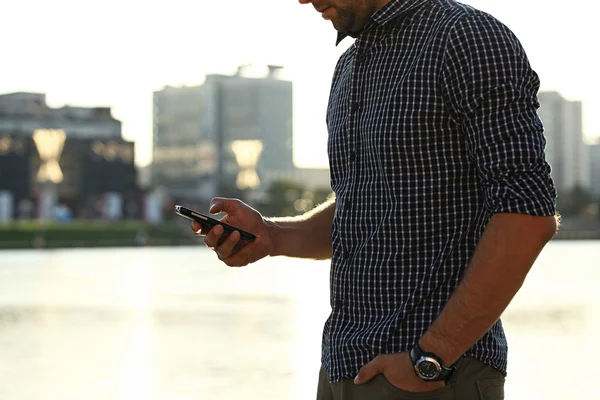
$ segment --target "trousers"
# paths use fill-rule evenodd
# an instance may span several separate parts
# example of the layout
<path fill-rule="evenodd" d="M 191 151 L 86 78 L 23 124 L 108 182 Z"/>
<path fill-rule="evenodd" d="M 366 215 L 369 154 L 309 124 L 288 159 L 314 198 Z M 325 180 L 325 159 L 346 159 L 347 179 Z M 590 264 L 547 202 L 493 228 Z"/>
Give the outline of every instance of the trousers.
<path fill-rule="evenodd" d="M 502 373 L 494 368 L 471 357 L 464 356 L 456 364 L 457 368 L 454 374 L 445 386 L 432 392 L 413 393 L 404 391 L 391 384 L 381 373 L 365 384 L 357 385 L 351 380 L 345 380 L 338 382 L 330 382 L 328 373 L 321 367 L 318 383 L 317 394 L 317 400 L 411 400 L 415 399 L 440 400 L 503 400 L 505 379 Z"/>

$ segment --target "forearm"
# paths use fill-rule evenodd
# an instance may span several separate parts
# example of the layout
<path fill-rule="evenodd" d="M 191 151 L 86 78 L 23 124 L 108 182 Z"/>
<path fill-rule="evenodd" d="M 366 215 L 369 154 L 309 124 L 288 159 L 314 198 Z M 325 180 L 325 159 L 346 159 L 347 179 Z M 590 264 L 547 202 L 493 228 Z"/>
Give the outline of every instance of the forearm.
<path fill-rule="evenodd" d="M 446 365 L 451 365 L 483 336 L 499 318 L 522 285 L 532 265 L 545 245 L 552 237 L 556 230 L 556 220 L 552 217 L 538 217 L 516 214 L 496 214 L 491 218 L 478 245 L 462 281 L 443 310 L 419 342 L 423 349 L 437 354 Z"/>
<path fill-rule="evenodd" d="M 335 200 L 330 200 L 301 216 L 285 218 L 267 218 L 266 221 L 270 232 L 274 242 L 274 251 L 272 256 L 284 256 L 301 258 L 320 259 L 330 259 L 332 255 L 332 225 L 336 204 Z"/>

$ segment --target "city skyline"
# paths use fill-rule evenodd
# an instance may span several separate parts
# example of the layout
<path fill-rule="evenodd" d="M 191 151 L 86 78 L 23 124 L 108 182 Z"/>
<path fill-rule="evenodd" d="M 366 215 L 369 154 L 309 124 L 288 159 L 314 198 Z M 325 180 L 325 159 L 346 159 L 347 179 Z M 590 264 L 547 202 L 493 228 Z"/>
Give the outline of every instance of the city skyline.
<path fill-rule="evenodd" d="M 152 92 L 165 86 L 200 85 L 208 73 L 234 73 L 239 64 L 254 63 L 258 65 L 276 64 L 285 66 L 284 75 L 294 83 L 294 160 L 300 166 L 326 166 L 326 141 L 325 112 L 331 76 L 338 57 L 353 41 L 347 39 L 335 48 L 335 32 L 329 22 L 322 20 L 312 7 L 298 5 L 296 1 L 260 0 L 254 2 L 232 1 L 224 18 L 215 18 L 223 13 L 217 3 L 179 1 L 168 5 L 146 4 L 142 13 L 134 5 L 108 0 L 91 16 L 82 4 L 69 0 L 58 0 L 50 4 L 39 1 L 33 16 L 30 5 L 12 2 L 0 27 L 3 37 L 14 37 L 4 51 L 10 61 L 0 82 L 0 93 L 27 91 L 47 93 L 50 106 L 72 105 L 112 107 L 114 116 L 122 121 L 124 138 L 136 141 L 136 163 L 142 167 L 150 162 L 152 134 Z M 567 7 L 560 1 L 545 1 L 488 3 L 483 0 L 463 1 L 491 13 L 513 30 L 522 41 L 533 67 L 540 74 L 542 91 L 556 90 L 569 100 L 582 100 L 584 107 L 584 131 L 588 138 L 600 136 L 600 120 L 594 118 L 594 110 L 600 110 L 600 88 L 594 78 L 594 56 L 587 46 L 590 38 L 600 36 L 592 18 L 591 5 L 583 0 L 575 0 Z M 541 12 L 545 18 L 531 18 Z"/>

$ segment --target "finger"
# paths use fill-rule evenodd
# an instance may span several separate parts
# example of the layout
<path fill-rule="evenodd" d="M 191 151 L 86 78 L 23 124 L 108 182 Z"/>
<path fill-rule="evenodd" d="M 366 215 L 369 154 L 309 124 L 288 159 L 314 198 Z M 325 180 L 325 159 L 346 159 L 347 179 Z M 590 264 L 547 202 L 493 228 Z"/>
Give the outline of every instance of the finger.
<path fill-rule="evenodd" d="M 217 214 L 222 212 L 229 213 L 235 210 L 240 207 L 241 202 L 239 200 L 219 197 L 216 197 L 211 200 L 211 204 L 209 210 L 210 214 Z"/>
<path fill-rule="evenodd" d="M 262 239 L 259 235 L 253 241 L 246 245 L 241 249 L 230 257 L 224 260 L 223 261 L 229 266 L 243 266 L 248 265 L 251 256 L 261 243 Z"/>
<path fill-rule="evenodd" d="M 219 244 L 219 241 L 224 231 L 223 227 L 221 225 L 217 225 L 209 231 L 206 235 L 204 239 L 205 244 L 209 247 L 214 248 L 218 248 Z"/>
<path fill-rule="evenodd" d="M 229 235 L 217 249 L 217 253 L 220 259 L 223 260 L 231 256 L 234 250 L 235 245 L 237 244 L 240 238 L 240 233 L 237 231 L 235 231 Z"/>
<path fill-rule="evenodd" d="M 377 375 L 383 372 L 385 357 L 379 356 L 361 368 L 354 380 L 354 383 L 358 385 L 363 384 L 368 382 L 372 379 Z"/>
<path fill-rule="evenodd" d="M 206 235 L 207 233 L 203 228 L 205 227 L 196 221 L 193 221 L 191 225 L 191 228 L 194 234 L 198 236 L 202 235 Z"/>

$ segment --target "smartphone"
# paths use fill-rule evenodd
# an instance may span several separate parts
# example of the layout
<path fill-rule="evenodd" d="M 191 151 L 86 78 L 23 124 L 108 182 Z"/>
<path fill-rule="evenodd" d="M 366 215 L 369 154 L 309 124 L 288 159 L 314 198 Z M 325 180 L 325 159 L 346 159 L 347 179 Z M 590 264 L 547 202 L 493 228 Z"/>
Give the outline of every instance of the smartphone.
<path fill-rule="evenodd" d="M 240 233 L 240 238 L 249 241 L 253 240 L 257 237 L 253 234 L 228 224 L 209 216 L 179 205 L 175 205 L 175 213 L 181 216 L 201 224 L 206 231 L 211 229 L 217 225 L 221 225 L 224 229 L 224 233 L 221 238 L 222 241 L 224 239 L 236 230 Z"/>

